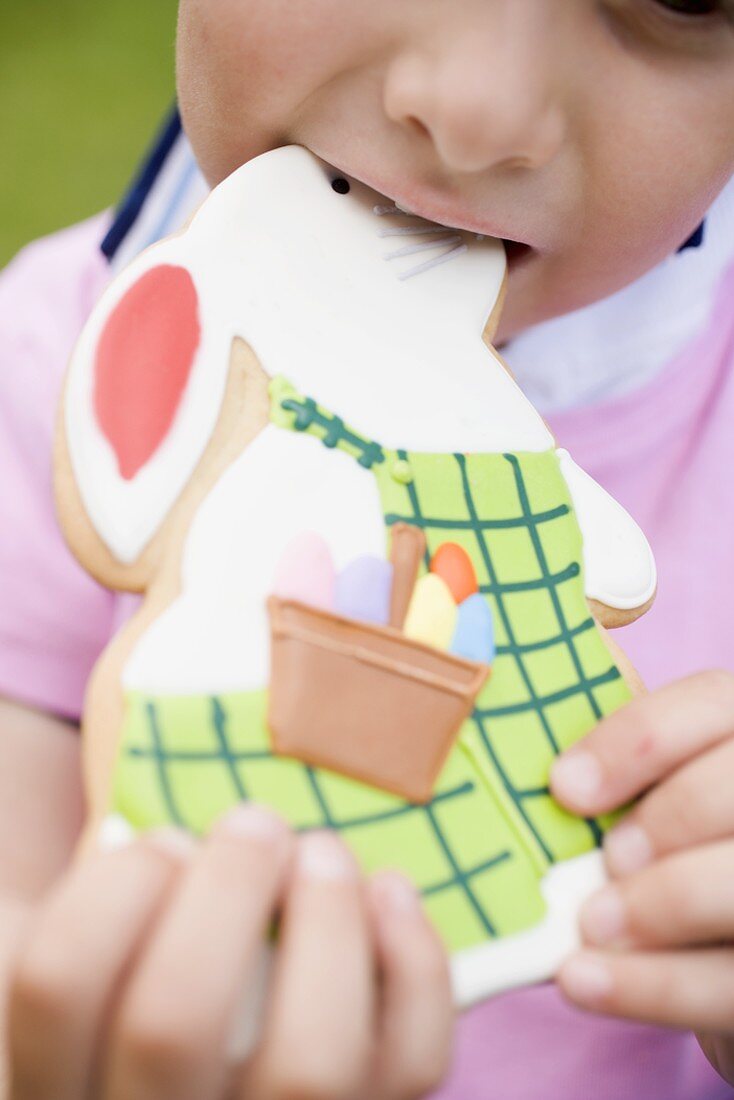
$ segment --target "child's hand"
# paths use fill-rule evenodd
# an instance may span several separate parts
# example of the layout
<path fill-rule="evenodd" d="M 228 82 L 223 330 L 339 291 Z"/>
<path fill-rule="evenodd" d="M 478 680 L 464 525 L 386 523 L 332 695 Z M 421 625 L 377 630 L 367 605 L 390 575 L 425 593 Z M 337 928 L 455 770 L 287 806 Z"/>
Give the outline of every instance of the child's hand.
<path fill-rule="evenodd" d="M 609 833 L 605 844 L 606 864 L 615 883 L 600 891 L 581 911 L 581 930 L 589 949 L 568 960 L 558 979 L 568 998 L 587 1009 L 696 1031 L 708 1057 L 723 1076 L 734 1082 L 734 689 L 734 677 L 726 672 L 711 672 L 694 676 L 639 699 L 601 723 L 584 741 L 565 754 L 552 769 L 552 789 L 557 799 L 574 812 L 591 816 L 616 808 L 638 795 L 643 797 L 624 821 Z"/>
<path fill-rule="evenodd" d="M 10 994 L 9 1031 L 12 1100 L 184 1100 L 275 1100 L 282 1097 L 346 1100 L 420 1096 L 438 1083 L 447 1065 L 453 1014 L 445 956 L 412 888 L 400 876 L 384 874 L 366 887 L 343 843 L 330 833 L 295 838 L 275 815 L 255 807 L 240 807 L 221 822 L 202 846 L 175 832 L 154 834 L 114 853 L 96 853 L 74 867 L 33 919 L 19 955 Z M 283 926 L 261 1045 L 244 1068 L 233 1070 L 226 1053 L 274 911 L 283 911 Z"/>

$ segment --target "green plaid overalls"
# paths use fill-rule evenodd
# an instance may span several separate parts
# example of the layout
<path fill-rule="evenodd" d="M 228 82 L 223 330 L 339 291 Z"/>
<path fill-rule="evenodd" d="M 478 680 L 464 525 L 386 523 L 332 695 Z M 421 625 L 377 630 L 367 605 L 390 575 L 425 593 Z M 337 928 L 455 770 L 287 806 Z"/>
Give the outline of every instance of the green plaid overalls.
<path fill-rule="evenodd" d="M 556 453 L 431 454 L 391 451 L 359 435 L 279 378 L 271 383 L 271 419 L 279 428 L 312 434 L 325 446 L 344 450 L 377 478 L 387 530 L 404 520 L 425 530 L 429 557 L 443 541 L 459 543 L 469 554 L 494 618 L 498 649 L 492 675 L 444 768 L 431 803 L 417 806 L 339 775 L 271 755 L 265 721 L 266 691 L 204 696 L 153 697 L 130 693 L 114 781 L 113 808 L 139 829 L 175 822 L 202 833 L 228 806 L 247 798 L 270 804 L 300 829 L 329 826 L 340 831 L 368 871 L 385 865 L 405 869 L 421 889 L 429 911 L 453 951 L 534 925 L 545 913 L 538 883 L 551 863 L 583 854 L 599 843 L 608 820 L 577 820 L 561 810 L 548 794 L 548 771 L 553 758 L 629 698 L 629 692 L 591 616 L 584 592 L 580 532 Z"/>

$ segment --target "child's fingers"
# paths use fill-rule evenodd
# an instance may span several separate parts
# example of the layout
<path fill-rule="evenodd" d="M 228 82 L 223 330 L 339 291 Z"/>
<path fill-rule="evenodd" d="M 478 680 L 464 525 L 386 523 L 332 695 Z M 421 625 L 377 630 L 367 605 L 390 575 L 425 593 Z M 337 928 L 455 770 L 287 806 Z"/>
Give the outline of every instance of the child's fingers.
<path fill-rule="evenodd" d="M 563 966 L 558 976 L 558 984 L 570 1001 L 587 1010 L 665 1026 L 704 1031 L 731 1032 L 734 1025 L 734 949 L 707 949 L 687 952 L 623 953 L 618 954 L 584 951 L 572 956 Z"/>
<path fill-rule="evenodd" d="M 650 791 L 619 825 L 610 831 L 605 838 L 604 850 L 608 869 L 613 876 L 622 876 L 636 872 L 656 858 L 734 835 L 734 806 L 730 786 L 722 777 L 734 774 L 734 739 L 728 740 L 691 761 Z"/>
<path fill-rule="evenodd" d="M 215 827 L 164 912 L 126 989 L 112 1030 L 104 1100 L 208 1100 L 221 1095 L 227 1070 L 227 1049 L 235 1015 L 284 886 L 294 841 L 287 825 L 271 812 L 252 805 L 238 806 Z"/>
<path fill-rule="evenodd" d="M 10 988 L 8 1034 L 13 1100 L 76 1100 L 86 1094 L 103 1021 L 117 985 L 163 903 L 187 848 L 186 837 L 168 833 L 142 840 L 114 853 L 96 853 L 74 867 L 39 913 L 20 952 Z"/>
<path fill-rule="evenodd" d="M 453 1035 L 454 1013 L 449 967 L 445 951 L 435 930 L 423 912 L 419 896 L 410 882 L 399 874 L 381 872 L 370 882 L 370 897 L 377 937 L 377 950 L 382 979 L 381 1002 L 378 1025 L 376 1078 L 379 1084 L 376 1095 L 404 1100 L 427 1095 L 438 1087 L 449 1068 Z"/>
<path fill-rule="evenodd" d="M 636 874 L 608 885 L 588 900 L 580 912 L 580 926 L 585 941 L 594 946 L 660 948 L 727 941 L 734 941 L 734 840 L 729 840 L 668 856 Z"/>
<path fill-rule="evenodd" d="M 567 808 L 580 815 L 594 815 L 618 808 L 663 778 L 690 758 L 703 752 L 734 732 L 734 676 L 727 672 L 706 672 L 673 683 L 651 694 L 636 698 L 624 708 L 606 718 L 583 740 L 556 760 L 551 773 L 553 795 Z"/>
<path fill-rule="evenodd" d="M 335 833 L 313 833 L 300 838 L 293 879 L 286 899 L 262 1046 L 241 1077 L 239 1095 L 244 1100 L 272 1100 L 283 1097 L 311 1097 L 320 1100 L 342 1100 L 355 1096 L 367 1072 L 372 1047 L 373 999 L 372 952 L 363 886 L 355 860 Z"/>

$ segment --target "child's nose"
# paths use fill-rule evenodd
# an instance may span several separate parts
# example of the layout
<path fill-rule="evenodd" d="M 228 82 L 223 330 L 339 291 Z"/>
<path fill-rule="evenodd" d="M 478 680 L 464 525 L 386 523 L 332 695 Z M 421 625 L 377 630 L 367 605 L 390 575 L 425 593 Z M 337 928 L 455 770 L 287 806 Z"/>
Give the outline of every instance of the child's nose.
<path fill-rule="evenodd" d="M 472 33 L 454 34 L 437 32 L 435 41 L 426 43 L 424 52 L 412 50 L 396 57 L 386 77 L 384 100 L 387 116 L 431 143 L 444 166 L 454 172 L 479 172 L 499 165 L 538 168 L 550 162 L 562 147 L 568 126 L 562 102 L 562 66 L 553 47 L 553 34 L 543 19 L 534 27 L 527 18 L 518 18 L 516 13 Z"/>

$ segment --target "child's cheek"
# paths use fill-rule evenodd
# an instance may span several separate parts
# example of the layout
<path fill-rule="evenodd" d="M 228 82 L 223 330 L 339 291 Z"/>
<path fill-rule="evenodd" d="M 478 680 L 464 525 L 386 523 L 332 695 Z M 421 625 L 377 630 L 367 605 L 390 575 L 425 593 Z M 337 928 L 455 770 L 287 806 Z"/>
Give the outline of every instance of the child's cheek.
<path fill-rule="evenodd" d="M 287 38 L 281 5 L 273 0 L 181 0 L 177 41 L 177 85 L 179 101 L 186 129 L 205 175 L 214 185 L 240 164 L 273 146 L 274 120 L 295 79 L 295 69 L 288 74 L 285 62 L 273 45 Z"/>
<path fill-rule="evenodd" d="M 366 6 L 359 0 L 311 0 L 295 14 L 292 0 L 181 0 L 177 52 L 177 71 L 179 99 L 186 128 L 206 176 L 215 184 L 246 160 L 277 145 L 298 139 L 297 124 L 312 108 L 313 101 L 339 73 L 361 71 L 365 62 L 377 49 L 386 31 L 374 5 Z"/>

